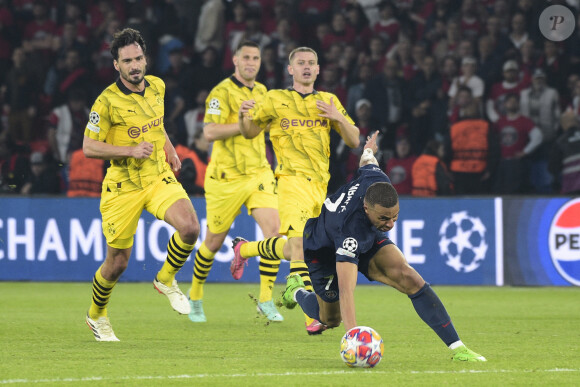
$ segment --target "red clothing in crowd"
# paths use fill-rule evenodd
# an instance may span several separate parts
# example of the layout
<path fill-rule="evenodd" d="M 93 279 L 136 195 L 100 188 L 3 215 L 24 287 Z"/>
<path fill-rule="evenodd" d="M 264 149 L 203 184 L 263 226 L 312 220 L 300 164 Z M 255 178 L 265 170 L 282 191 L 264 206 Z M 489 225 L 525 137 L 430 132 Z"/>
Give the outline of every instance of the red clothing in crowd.
<path fill-rule="evenodd" d="M 506 88 L 503 82 L 498 82 L 492 85 L 489 95 L 489 99 L 493 101 L 495 110 L 500 116 L 506 113 L 503 107 L 506 98 L 508 94 L 517 94 L 519 95 L 521 91 L 527 87 L 527 84 L 521 81 L 517 85 L 511 88 Z"/>
<path fill-rule="evenodd" d="M 388 160 L 385 171 L 399 195 L 410 195 L 412 191 L 412 168 L 417 156 L 413 155 L 405 158 L 398 158 L 394 157 Z"/>
<path fill-rule="evenodd" d="M 502 116 L 497 122 L 495 128 L 496 131 L 500 140 L 501 157 L 504 159 L 509 159 L 514 157 L 514 155 L 524 150 L 524 149 L 529 142 L 529 134 L 535 126 L 532 120 L 526 117 L 519 115 L 516 119 L 510 120 L 506 116 Z"/>

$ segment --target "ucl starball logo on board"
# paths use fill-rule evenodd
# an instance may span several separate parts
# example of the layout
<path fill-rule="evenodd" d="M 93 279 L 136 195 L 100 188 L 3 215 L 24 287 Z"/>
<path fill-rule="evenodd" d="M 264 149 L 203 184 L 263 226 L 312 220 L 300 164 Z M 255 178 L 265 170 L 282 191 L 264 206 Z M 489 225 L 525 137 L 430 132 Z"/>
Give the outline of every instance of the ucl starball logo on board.
<path fill-rule="evenodd" d="M 486 255 L 488 249 L 488 245 L 486 241 L 486 228 L 480 218 L 470 216 L 467 211 L 453 212 L 450 217 L 446 218 L 440 226 L 439 234 L 440 238 L 439 243 L 440 252 L 446 259 L 446 265 L 451 267 L 457 272 L 469 273 L 479 268 Z"/>
<path fill-rule="evenodd" d="M 549 249 L 551 258 L 554 266 L 561 276 L 574 285 L 580 286 L 580 198 L 576 198 L 566 203 L 561 207 L 552 220 L 549 235 Z"/>

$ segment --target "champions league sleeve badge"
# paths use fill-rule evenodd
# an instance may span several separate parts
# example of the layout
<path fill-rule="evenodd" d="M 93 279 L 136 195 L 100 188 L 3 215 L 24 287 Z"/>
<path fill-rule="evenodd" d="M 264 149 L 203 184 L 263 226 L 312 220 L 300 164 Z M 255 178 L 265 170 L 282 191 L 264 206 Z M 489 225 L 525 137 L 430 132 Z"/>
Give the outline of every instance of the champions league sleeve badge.
<path fill-rule="evenodd" d="M 100 121 L 100 115 L 95 111 L 91 111 L 89 115 L 89 123 L 87 124 L 87 128 L 92 131 L 96 133 L 100 133 L 100 128 L 98 125 Z"/>
<path fill-rule="evenodd" d="M 217 98 L 213 98 L 209 101 L 208 105 L 207 114 L 217 115 L 221 115 L 220 104 L 219 100 Z"/>

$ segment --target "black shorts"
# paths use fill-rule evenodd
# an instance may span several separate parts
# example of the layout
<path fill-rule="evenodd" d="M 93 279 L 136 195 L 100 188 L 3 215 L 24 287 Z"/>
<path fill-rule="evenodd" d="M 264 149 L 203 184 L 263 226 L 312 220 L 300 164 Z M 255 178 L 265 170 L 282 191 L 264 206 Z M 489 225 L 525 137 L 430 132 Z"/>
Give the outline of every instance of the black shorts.
<path fill-rule="evenodd" d="M 318 250 L 305 250 L 304 253 L 305 262 L 307 266 L 315 293 L 323 300 L 330 303 L 339 301 L 339 293 L 336 269 L 336 258 L 335 249 L 331 248 L 323 248 Z M 376 239 L 371 249 L 367 252 L 359 256 L 358 271 L 362 273 L 366 278 L 372 281 L 368 274 L 368 268 L 371 258 L 377 253 L 380 248 L 390 244 L 395 244 L 388 238 L 385 237 L 380 239 Z"/>

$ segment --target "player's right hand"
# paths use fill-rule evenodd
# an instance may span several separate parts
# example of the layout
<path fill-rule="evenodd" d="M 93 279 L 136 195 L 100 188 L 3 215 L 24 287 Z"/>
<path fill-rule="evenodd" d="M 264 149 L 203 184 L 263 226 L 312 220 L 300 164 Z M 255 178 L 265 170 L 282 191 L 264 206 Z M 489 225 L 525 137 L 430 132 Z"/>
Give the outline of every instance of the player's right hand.
<path fill-rule="evenodd" d="M 251 118 L 251 115 L 249 115 L 249 110 L 251 110 L 255 105 L 255 100 L 248 100 L 242 102 L 239 109 L 239 113 L 238 115 L 241 120 L 244 116 Z"/>
<path fill-rule="evenodd" d="M 149 157 L 153 152 L 154 147 L 153 144 L 152 144 L 148 142 L 144 141 L 135 146 L 132 153 L 132 157 L 136 158 L 137 159 L 144 159 Z"/>
<path fill-rule="evenodd" d="M 364 149 L 370 148 L 373 152 L 373 154 L 377 153 L 378 149 L 377 142 L 376 144 L 378 133 L 379 135 L 379 131 L 377 129 L 371 136 L 367 136 L 366 145 L 365 143 Z"/>

